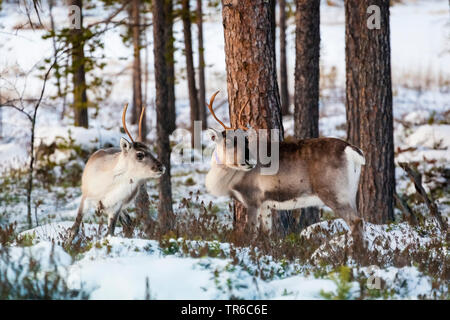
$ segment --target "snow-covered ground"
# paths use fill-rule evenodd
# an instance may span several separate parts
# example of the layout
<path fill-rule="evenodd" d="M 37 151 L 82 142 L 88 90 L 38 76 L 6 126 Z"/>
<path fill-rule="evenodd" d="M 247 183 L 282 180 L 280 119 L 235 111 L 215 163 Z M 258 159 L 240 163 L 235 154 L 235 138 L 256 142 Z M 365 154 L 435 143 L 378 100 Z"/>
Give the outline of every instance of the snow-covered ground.
<path fill-rule="evenodd" d="M 89 293 L 91 299 L 161 299 L 321 299 L 328 294 L 336 292 L 339 282 L 335 281 L 334 275 L 328 276 L 314 274 L 310 265 L 293 262 L 289 264 L 274 260 L 269 256 L 260 256 L 256 263 L 249 248 L 236 248 L 227 243 L 196 241 L 187 241 L 182 238 L 168 240 L 168 245 L 161 246 L 157 240 L 131 239 L 119 237 L 98 237 L 96 225 L 85 225 L 85 235 L 95 237 L 89 249 L 74 258 L 58 245 L 53 244 L 71 223 L 54 223 L 23 232 L 21 236 L 30 235 L 36 244 L 29 247 L 13 247 L 10 253 L 11 261 L 22 261 L 24 255 L 30 255 L 41 263 L 40 273 L 44 274 L 52 269 L 54 260 L 58 266 L 58 271 L 64 278 L 69 288 L 75 291 L 82 289 Z M 373 266 L 357 268 L 353 271 L 355 277 L 359 273 L 364 275 L 365 284 L 371 283 L 370 276 L 377 277 L 388 283 L 388 288 L 395 288 L 394 282 L 402 282 L 402 288 L 392 294 L 392 298 L 416 298 L 420 295 L 429 296 L 432 290 L 432 277 L 426 276 L 413 267 L 379 269 Z M 409 245 L 402 242 L 401 233 L 414 233 L 407 224 L 400 225 L 389 232 L 383 227 L 368 224 L 366 232 L 369 238 L 379 237 L 389 242 L 389 249 L 382 254 L 390 254 L 399 247 Z M 323 222 L 303 231 L 302 235 L 307 237 L 318 233 L 317 228 L 329 229 L 335 232 L 346 229 L 345 223 L 340 219 L 332 222 Z M 357 298 L 360 294 L 360 288 L 356 279 L 349 282 L 348 298 Z M 183 247 L 198 253 L 206 246 L 210 250 L 200 258 L 192 258 Z M 420 244 L 420 236 L 415 232 L 409 240 Z M 239 263 L 233 263 L 232 254 L 233 248 Z M 312 256 L 324 253 L 320 248 Z M 5 267 L 0 264 L 0 270 Z M 262 274 L 257 276 L 259 270 Z M 385 247 L 380 243 L 380 248 Z"/>
<path fill-rule="evenodd" d="M 308 261 L 289 261 L 262 254 L 255 260 L 250 247 L 239 248 L 229 243 L 195 241 L 182 238 L 162 241 L 144 239 L 137 232 L 133 239 L 123 238 L 119 228 L 116 237 L 103 238 L 104 228 L 98 233 L 102 221 L 92 210 L 85 217 L 86 240 L 82 252 L 75 254 L 68 252 L 58 243 L 74 219 L 80 198 L 79 186 L 70 180 L 72 172 L 83 168 L 83 154 L 108 145 L 117 145 L 120 138 L 120 113 L 123 103 L 131 100 L 131 48 L 124 46 L 117 30 L 111 30 L 103 36 L 106 68 L 95 75 L 114 80 L 111 93 L 101 104 L 98 112 L 90 110 L 90 129 L 72 127 L 72 118 L 60 119 L 62 101 L 48 99 L 55 91 L 54 83 L 50 85 L 38 114 L 36 129 L 36 146 L 57 146 L 46 164 L 37 164 L 49 171 L 36 174 L 36 185 L 32 199 L 34 229 L 26 230 L 26 208 L 23 179 L 16 169 L 24 169 L 28 160 L 29 134 L 30 123 L 26 117 L 13 109 L 0 108 L 2 123 L 0 134 L 0 227 L 16 221 L 22 238 L 26 235 L 31 239 L 27 246 L 14 241 L 8 253 L 13 264 L 23 264 L 23 254 L 30 255 L 42 264 L 38 278 L 48 271 L 53 271 L 54 264 L 70 289 L 89 291 L 91 299 L 224 299 L 233 298 L 256 299 L 318 299 L 335 295 L 339 286 L 349 285 L 347 298 L 358 298 L 361 294 L 360 281 L 373 275 L 383 279 L 383 284 L 394 292 L 372 293 L 372 298 L 404 298 L 433 297 L 435 277 L 415 266 L 394 267 L 389 259 L 383 259 L 387 266 L 374 273 L 367 267 L 350 266 L 353 277 L 347 281 L 342 280 L 343 271 L 331 273 L 334 269 L 326 268 L 324 274 L 317 271 L 317 265 L 348 245 L 345 238 L 346 226 L 341 220 L 324 221 L 303 231 L 302 236 L 319 238 L 319 245 Z M 450 215 L 449 169 L 450 149 L 450 74 L 449 7 L 447 1 L 417 0 L 396 4 L 391 11 L 392 70 L 393 79 L 396 162 L 416 162 L 424 177 L 425 189 L 439 195 L 435 200 L 444 217 Z M 0 13 L 0 97 L 15 97 L 14 86 L 25 93 L 25 97 L 36 97 L 42 85 L 38 70 L 26 75 L 31 68 L 53 54 L 51 40 L 41 40 L 42 30 L 14 30 L 15 26 L 28 21 L 23 9 L 5 2 Z M 320 135 L 345 138 L 345 113 L 344 96 L 345 76 L 344 9 L 337 0 L 338 6 L 321 5 L 321 50 L 322 82 L 320 108 Z M 231 221 L 230 198 L 214 198 L 205 191 L 204 178 L 209 166 L 209 159 L 196 154 L 197 162 L 191 164 L 181 163 L 173 156 L 172 179 L 175 212 L 185 214 L 185 200 L 198 207 L 203 201 L 225 226 Z M 425 229 L 416 229 L 402 222 L 386 226 L 366 225 L 366 237 L 371 251 L 390 258 L 402 254 L 415 247 L 425 247 L 433 241 L 446 241 L 439 233 Z M 209 7 L 205 28 L 205 51 L 207 66 L 207 93 L 221 89 L 216 106 L 226 99 L 226 80 L 221 13 Z M 176 54 L 178 82 L 176 88 L 178 125 L 182 128 L 188 126 L 189 113 L 186 82 L 182 77 L 185 63 L 181 48 L 181 23 L 175 25 L 178 50 Z M 156 117 L 152 105 L 154 90 L 151 45 L 148 64 L 150 70 L 148 119 L 151 124 L 148 139 L 154 142 Z M 293 93 L 294 47 L 294 26 L 291 18 L 288 30 L 288 58 L 289 82 Z M 410 197 L 414 192 L 414 187 L 401 168 L 396 168 L 397 192 Z M 158 201 L 156 181 L 149 181 L 148 187 L 153 215 Z M 57 25 L 64 26 L 66 13 L 64 7 L 55 7 Z M 286 135 L 293 134 L 293 118 L 288 116 L 283 120 Z M 217 112 L 219 117 L 228 119 L 227 103 L 223 103 Z M 104 14 L 100 9 L 85 19 L 87 25 Z M 0 271 L 10 267 L 0 254 Z M 189 254 L 189 250 L 200 250 L 209 247 L 205 254 Z M 180 132 L 172 136 L 173 143 L 179 142 Z M 448 253 L 444 250 L 443 265 L 448 264 Z M 322 229 L 328 230 L 332 234 L 320 237 Z M 48 16 L 41 14 L 44 23 L 48 23 Z M 218 125 L 209 117 L 209 125 Z M 205 134 L 203 144 L 210 144 Z M 182 250 L 182 246 L 190 248 L 187 253 Z M 8 277 L 15 277 L 11 269 Z"/>

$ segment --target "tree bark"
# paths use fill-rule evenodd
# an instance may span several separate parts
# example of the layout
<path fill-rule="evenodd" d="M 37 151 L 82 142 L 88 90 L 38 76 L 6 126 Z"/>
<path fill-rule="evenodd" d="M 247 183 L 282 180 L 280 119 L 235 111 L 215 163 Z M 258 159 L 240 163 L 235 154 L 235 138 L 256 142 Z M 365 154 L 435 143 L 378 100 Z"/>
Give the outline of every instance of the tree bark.
<path fill-rule="evenodd" d="M 168 130 L 170 134 L 176 129 L 176 118 L 175 95 L 175 63 L 174 54 L 175 50 L 174 46 L 173 27 L 173 0 L 165 0 L 164 5 L 164 11 L 166 20 L 165 33 L 166 44 L 167 48 L 166 55 L 167 64 L 168 96 L 168 110 L 167 114 L 168 120 Z"/>
<path fill-rule="evenodd" d="M 73 89 L 73 95 L 74 123 L 75 126 L 81 126 L 87 128 L 88 126 L 88 118 L 86 86 L 85 71 L 84 41 L 83 30 L 82 0 L 71 0 L 68 4 L 78 6 L 80 9 L 80 29 L 74 28 L 70 30 L 70 40 L 72 48 L 71 57 L 72 55 Z"/>
<path fill-rule="evenodd" d="M 141 0 L 133 0 L 131 4 L 131 10 L 132 32 L 134 56 L 133 67 L 133 116 L 138 123 L 142 110 L 147 102 L 148 66 L 148 44 L 145 49 L 144 80 L 145 96 L 142 95 L 142 73 L 140 51 L 141 53 L 141 33 L 143 32 L 140 26 L 141 22 L 140 12 L 141 6 Z M 139 189 L 135 202 L 137 221 L 143 221 L 148 229 L 151 221 L 149 214 L 150 203 L 147 191 L 147 184 L 143 183 Z M 146 115 L 144 113 L 142 123 L 142 142 L 146 142 L 147 130 Z"/>
<path fill-rule="evenodd" d="M 184 37 L 185 49 L 186 64 L 187 76 L 189 92 L 190 112 L 191 124 L 191 137 L 192 145 L 194 145 L 194 123 L 196 120 L 200 120 L 200 115 L 199 111 L 198 102 L 197 92 L 195 80 L 195 73 L 193 59 L 192 47 L 191 24 L 191 18 L 189 0 L 182 0 L 182 16 Z"/>
<path fill-rule="evenodd" d="M 149 198 L 147 190 L 147 184 L 143 183 L 139 188 L 138 193 L 135 200 L 136 220 L 135 226 L 138 223 L 144 223 L 144 230 L 148 230 L 152 221 L 149 214 L 150 204 Z M 131 237 L 134 228 L 130 228 L 130 230 L 126 230 L 128 226 L 123 226 L 124 230 L 128 233 L 126 236 Z"/>
<path fill-rule="evenodd" d="M 392 100 L 390 50 L 389 2 L 382 0 L 345 0 L 346 28 L 346 100 L 347 132 L 348 140 L 363 150 L 366 160 L 366 165 L 362 167 L 358 197 L 358 210 L 364 220 L 375 223 L 385 223 L 393 219 L 393 212 L 395 181 Z M 380 29 L 369 29 L 367 8 L 372 5 L 380 7 Z"/>
<path fill-rule="evenodd" d="M 280 140 L 283 135 L 279 93 L 277 81 L 274 39 L 275 35 L 274 20 L 274 0 L 257 2 L 249 0 L 236 1 L 222 0 L 223 9 L 222 13 L 225 39 L 225 49 L 227 72 L 227 88 L 230 117 L 232 126 L 238 126 L 238 113 L 243 105 L 247 104 L 242 113 L 243 125 L 249 124 L 253 129 L 280 129 Z M 243 229 L 247 220 L 247 211 L 243 205 L 235 200 L 234 215 L 234 223 L 236 229 Z"/>
<path fill-rule="evenodd" d="M 199 64 L 198 68 L 199 76 L 199 115 L 202 122 L 202 128 L 204 131 L 207 127 L 206 99 L 205 86 L 205 63 L 204 56 L 203 33 L 203 19 L 202 4 L 202 0 L 197 0 L 197 15 L 198 37 L 198 48 Z"/>
<path fill-rule="evenodd" d="M 158 184 L 159 192 L 158 216 L 160 227 L 163 233 L 173 229 L 175 221 L 172 205 L 172 199 L 170 173 L 170 155 L 171 151 L 169 137 L 169 120 L 167 116 L 167 109 L 169 96 L 168 81 L 168 63 L 166 58 L 168 47 L 165 35 L 166 18 L 164 8 L 164 4 L 165 0 L 153 0 L 153 24 L 154 46 L 154 59 L 156 98 L 157 128 L 157 148 L 158 158 L 166 168 L 165 172 L 161 177 Z"/>
<path fill-rule="evenodd" d="M 319 133 L 318 127 L 319 113 L 319 67 L 320 45 L 320 0 L 297 0 L 296 19 L 296 55 L 295 78 L 295 112 L 294 116 L 295 124 L 294 130 L 295 137 L 301 139 L 318 137 Z"/>
<path fill-rule="evenodd" d="M 280 88 L 281 106 L 282 114 L 287 116 L 290 112 L 289 111 L 290 101 L 289 96 L 288 81 L 287 68 L 286 45 L 286 0 L 278 0 L 279 8 L 279 29 L 280 61 Z"/>
<path fill-rule="evenodd" d="M 148 106 L 148 97 L 149 97 L 148 93 L 149 75 L 149 46 L 150 42 L 148 39 L 147 31 L 144 28 L 143 33 L 143 34 L 145 38 L 144 53 L 143 74 L 143 93 L 142 100 L 143 106 L 149 107 Z M 143 14 L 143 22 L 145 26 L 148 25 L 149 21 L 147 15 Z M 151 125 L 150 127 L 146 127 L 147 131 L 151 131 Z"/>
<path fill-rule="evenodd" d="M 294 136 L 298 139 L 314 138 L 319 136 L 319 82 L 320 32 L 320 0 L 296 0 L 296 55 L 295 78 L 295 91 Z M 320 221 L 319 208 L 311 207 L 300 210 L 299 231 L 312 224 Z"/>
<path fill-rule="evenodd" d="M 141 43 L 140 12 L 141 0 L 132 0 L 131 5 L 132 36 L 133 48 L 133 71 L 132 75 L 133 85 L 133 90 L 132 123 L 136 124 L 139 120 L 143 106 L 142 91 L 142 81 L 141 58 L 140 52 L 141 50 Z M 144 118 L 142 122 L 142 133 L 143 141 L 145 141 L 147 131 L 146 120 L 146 116 L 144 113 Z"/>

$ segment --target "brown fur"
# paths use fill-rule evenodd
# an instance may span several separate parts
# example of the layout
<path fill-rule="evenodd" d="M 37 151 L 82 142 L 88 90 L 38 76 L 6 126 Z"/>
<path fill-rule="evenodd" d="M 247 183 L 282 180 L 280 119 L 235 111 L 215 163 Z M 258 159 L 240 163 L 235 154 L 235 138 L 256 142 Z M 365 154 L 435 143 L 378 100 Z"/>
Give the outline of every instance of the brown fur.
<path fill-rule="evenodd" d="M 357 186 L 348 187 L 348 183 L 353 183 L 349 177 L 348 158 L 345 151 L 348 146 L 362 156 L 362 152 L 357 148 L 342 140 L 333 138 L 316 138 L 283 142 L 279 143 L 279 171 L 273 175 L 260 175 L 260 163 L 251 171 L 240 171 L 229 166 L 230 176 L 235 172 L 240 172 L 230 179 L 231 183 L 227 187 L 230 195 L 244 204 L 249 210 L 249 221 L 257 224 L 257 211 L 264 211 L 270 208 L 263 208 L 265 203 L 275 203 L 280 206 L 290 205 L 293 200 L 296 206 L 301 206 L 309 201 L 320 201 L 331 208 L 337 216 L 343 218 L 350 226 L 355 227 L 360 220 L 357 213 L 355 203 Z"/>

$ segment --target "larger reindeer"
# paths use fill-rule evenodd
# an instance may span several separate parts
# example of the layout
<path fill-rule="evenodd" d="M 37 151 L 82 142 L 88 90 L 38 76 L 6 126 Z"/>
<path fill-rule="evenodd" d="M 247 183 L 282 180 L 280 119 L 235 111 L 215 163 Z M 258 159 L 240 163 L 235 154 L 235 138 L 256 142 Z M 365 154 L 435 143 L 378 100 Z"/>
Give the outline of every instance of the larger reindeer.
<path fill-rule="evenodd" d="M 317 138 L 279 143 L 279 163 L 278 171 L 271 175 L 264 175 L 260 173 L 261 165 L 260 161 L 250 164 L 250 153 L 248 149 L 248 134 L 245 138 L 245 143 L 240 151 L 235 141 L 229 141 L 238 132 L 245 132 L 246 128 L 239 129 L 225 126 L 215 115 L 212 106 L 217 92 L 212 96 L 208 107 L 214 118 L 226 129 L 222 131 L 211 130 L 211 138 L 216 144 L 211 163 L 211 168 L 206 177 L 206 188 L 212 194 L 218 196 L 231 196 L 243 204 L 248 210 L 248 222 L 256 233 L 258 227 L 267 232 L 271 232 L 272 224 L 270 215 L 272 210 L 289 210 L 313 206 L 326 205 L 332 209 L 337 216 L 344 219 L 351 228 L 353 235 L 361 235 L 362 229 L 362 221 L 357 212 L 356 199 L 361 168 L 365 163 L 365 159 L 360 149 L 344 141 L 333 138 Z"/>
<path fill-rule="evenodd" d="M 143 109 L 140 117 L 139 126 L 139 137 L 135 142 L 127 128 L 125 119 L 127 108 L 125 104 L 122 115 L 123 128 L 129 137 L 131 142 L 122 137 L 120 141 L 120 148 L 115 148 L 101 149 L 97 151 L 91 156 L 86 164 L 82 177 L 82 196 L 76 220 L 69 233 L 69 242 L 72 242 L 79 230 L 86 204 L 91 203 L 95 204 L 99 210 L 104 211 L 108 216 L 108 229 L 107 234 L 114 235 L 114 231 L 117 220 L 119 216 L 122 223 L 129 226 L 131 221 L 129 216 L 124 210 L 135 198 L 140 187 L 147 179 L 160 177 L 164 173 L 165 168 L 151 153 L 148 147 L 142 143 L 141 128 L 144 111 Z"/>

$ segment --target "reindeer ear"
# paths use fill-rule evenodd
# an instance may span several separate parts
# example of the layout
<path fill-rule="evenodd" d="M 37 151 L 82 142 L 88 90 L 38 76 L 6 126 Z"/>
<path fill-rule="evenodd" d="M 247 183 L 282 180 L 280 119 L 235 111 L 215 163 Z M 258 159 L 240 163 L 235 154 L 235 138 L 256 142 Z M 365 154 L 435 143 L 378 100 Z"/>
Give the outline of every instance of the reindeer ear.
<path fill-rule="evenodd" d="M 210 137 L 211 140 L 216 142 L 220 139 L 217 139 L 220 137 L 221 133 L 218 131 L 212 128 L 208 128 L 208 133 Z"/>
<path fill-rule="evenodd" d="M 131 143 L 126 139 L 122 137 L 121 138 L 120 143 L 120 147 L 123 152 L 125 152 L 131 149 Z"/>

